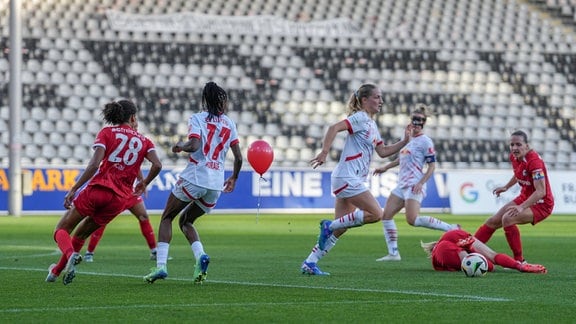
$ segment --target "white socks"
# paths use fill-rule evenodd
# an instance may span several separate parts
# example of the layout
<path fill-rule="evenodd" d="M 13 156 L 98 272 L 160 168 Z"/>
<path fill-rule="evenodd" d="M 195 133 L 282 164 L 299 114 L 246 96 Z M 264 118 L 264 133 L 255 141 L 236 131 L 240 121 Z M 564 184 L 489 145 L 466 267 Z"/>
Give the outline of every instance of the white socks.
<path fill-rule="evenodd" d="M 354 227 L 362 226 L 364 223 L 364 211 L 357 209 L 353 212 L 345 215 L 332 221 L 330 228 L 333 231 L 337 229 L 349 228 Z"/>
<path fill-rule="evenodd" d="M 393 219 L 391 220 L 382 220 L 384 236 L 385 237 L 389 255 L 399 255 L 398 244 L 398 234 L 397 227 Z M 447 231 L 452 229 L 453 225 L 449 224 L 438 219 L 430 216 L 417 216 L 413 226 L 418 227 L 424 227 L 426 228 Z"/>
<path fill-rule="evenodd" d="M 170 244 L 165 242 L 158 242 L 157 245 L 157 267 L 166 267 L 168 257 L 169 247 Z"/>
<path fill-rule="evenodd" d="M 312 263 L 316 263 L 323 257 L 334 247 L 338 240 L 338 238 L 333 235 L 331 235 L 326 242 L 324 250 L 320 250 L 317 243 L 316 245 L 315 245 L 310 254 L 306 259 L 305 262 Z"/>
<path fill-rule="evenodd" d="M 191 248 L 195 258 L 197 260 L 199 259 L 201 255 L 205 254 L 202 243 L 200 241 L 196 241 L 191 244 Z"/>
<path fill-rule="evenodd" d="M 388 249 L 388 255 L 399 255 L 398 246 L 398 234 L 396 225 L 394 220 L 382 220 L 384 234 L 386 242 Z"/>
<path fill-rule="evenodd" d="M 415 218 L 414 226 L 419 227 L 425 227 L 430 229 L 434 229 L 438 230 L 447 231 L 451 230 L 453 227 L 452 225 L 430 216 L 419 216 Z"/>

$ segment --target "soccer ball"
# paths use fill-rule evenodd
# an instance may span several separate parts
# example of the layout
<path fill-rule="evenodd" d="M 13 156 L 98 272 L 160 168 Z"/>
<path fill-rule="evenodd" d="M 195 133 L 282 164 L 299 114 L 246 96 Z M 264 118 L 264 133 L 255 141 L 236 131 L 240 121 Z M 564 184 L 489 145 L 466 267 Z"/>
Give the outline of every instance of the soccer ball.
<path fill-rule="evenodd" d="M 484 256 L 478 253 L 471 253 L 462 259 L 461 268 L 464 273 L 467 277 L 480 277 L 485 275 L 488 271 L 488 262 Z"/>

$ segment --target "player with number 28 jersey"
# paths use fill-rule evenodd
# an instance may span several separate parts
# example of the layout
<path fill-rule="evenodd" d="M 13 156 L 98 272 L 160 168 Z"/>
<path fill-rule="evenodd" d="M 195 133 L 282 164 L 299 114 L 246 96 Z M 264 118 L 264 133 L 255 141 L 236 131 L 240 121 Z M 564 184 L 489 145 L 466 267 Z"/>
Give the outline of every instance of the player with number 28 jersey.
<path fill-rule="evenodd" d="M 105 123 L 113 126 L 103 128 L 98 134 L 93 147 L 94 151 L 88 164 L 83 172 L 64 197 L 64 207 L 69 209 L 59 221 L 54 232 L 54 239 L 62 253 L 59 262 L 50 266 L 46 282 L 54 282 L 62 273 L 64 285 L 70 284 L 75 277 L 75 267 L 82 259 L 79 252 L 89 236 L 101 227 L 105 226 L 124 210 L 133 206 L 133 197 L 138 196 L 145 192 L 146 188 L 161 171 L 162 165 L 158 157 L 153 143 L 145 137 L 138 133 L 137 106 L 130 100 L 119 100 L 105 104 L 102 113 Z M 152 164 L 146 178 L 140 177 L 140 168 L 145 158 Z M 86 183 L 88 185 L 77 194 Z M 70 235 L 74 230 L 74 236 Z"/>
<path fill-rule="evenodd" d="M 90 182 L 88 186 L 101 186 L 112 189 L 117 195 L 129 200 L 133 195 L 133 188 L 134 182 L 138 175 L 142 163 L 147 153 L 155 149 L 153 142 L 127 125 L 113 126 L 105 127 L 98 133 L 93 148 L 100 147 L 105 148 L 105 157 L 103 160 L 98 172 Z"/>

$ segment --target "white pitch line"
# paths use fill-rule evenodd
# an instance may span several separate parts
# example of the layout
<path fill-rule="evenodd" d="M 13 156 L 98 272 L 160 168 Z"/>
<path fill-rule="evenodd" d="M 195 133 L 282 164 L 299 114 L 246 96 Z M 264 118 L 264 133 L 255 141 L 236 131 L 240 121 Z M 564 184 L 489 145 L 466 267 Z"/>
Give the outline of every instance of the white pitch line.
<path fill-rule="evenodd" d="M 55 251 L 59 251 L 58 247 L 52 246 L 49 247 L 45 246 L 25 245 L 4 245 L 3 244 L 2 249 L 11 250 L 9 249 L 26 250 L 33 250 L 35 251 L 40 250 Z"/>
<path fill-rule="evenodd" d="M 58 250 L 56 250 L 50 253 L 34 254 L 30 255 L 26 255 L 6 256 L 0 256 L 0 260 L 9 260 L 31 258 L 37 258 L 49 256 L 59 255 L 62 253 Z"/>
<path fill-rule="evenodd" d="M 323 301 L 319 302 L 315 301 L 305 302 L 283 302 L 273 303 L 269 302 L 255 303 L 220 303 L 200 304 L 196 303 L 192 304 L 151 304 L 145 305 L 141 304 L 135 305 L 101 306 L 79 307 L 60 307 L 38 308 L 17 308 L 0 310 L 0 314 L 5 313 L 25 313 L 40 312 L 71 311 L 113 310 L 138 309 L 163 308 L 161 309 L 172 308 L 182 309 L 186 307 L 191 308 L 200 308 L 205 309 L 208 307 L 215 307 L 219 308 L 228 307 L 251 307 L 272 306 L 276 307 L 280 306 L 305 305 L 316 305 L 323 306 L 328 305 L 361 304 L 381 304 L 383 300 L 371 300 L 349 301 L 345 300 L 343 301 Z M 387 304 L 399 304 L 414 303 L 414 300 L 396 300 L 392 301 L 387 301 Z M 418 302 L 434 303 L 438 300 L 428 299 L 418 300 Z"/>
<path fill-rule="evenodd" d="M 491 302 L 509 302 L 513 300 L 508 298 L 467 295 L 449 294 L 417 291 L 403 290 L 377 289 L 361 288 L 334 287 L 297 285 L 268 283 L 246 282 L 219 280 L 207 280 L 206 282 L 212 283 L 236 285 L 274 287 L 287 288 L 310 289 L 317 289 L 337 291 L 367 292 L 374 293 L 381 293 L 407 295 L 424 296 L 450 298 L 459 300 Z M 126 274 L 104 273 L 77 271 L 78 274 L 82 274 L 98 276 L 123 277 L 126 278 L 137 278 L 142 280 L 143 276 L 139 276 Z M 26 268 L 0 267 L 0 270 L 8 270 L 41 271 L 43 272 L 48 271 L 35 268 Z M 192 282 L 192 279 L 182 278 L 170 278 L 165 280 Z"/>
<path fill-rule="evenodd" d="M 484 301 L 491 302 L 511 301 L 511 299 L 494 297 L 489 297 L 466 295 L 446 294 L 404 290 L 373 289 L 365 288 L 328 287 L 314 286 L 291 285 L 262 283 L 243 282 L 227 281 L 218 281 L 210 280 L 210 282 L 222 283 L 240 285 L 261 286 L 290 288 L 309 289 L 319 289 L 332 290 L 345 291 L 364 292 L 385 293 L 409 295 L 428 296 L 439 297 L 454 298 L 464 300 Z"/>

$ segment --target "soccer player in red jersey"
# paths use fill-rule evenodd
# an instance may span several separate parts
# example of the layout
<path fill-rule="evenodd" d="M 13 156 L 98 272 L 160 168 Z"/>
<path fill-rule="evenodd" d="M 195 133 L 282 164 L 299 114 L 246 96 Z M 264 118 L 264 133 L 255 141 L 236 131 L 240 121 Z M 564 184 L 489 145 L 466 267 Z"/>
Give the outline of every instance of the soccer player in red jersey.
<path fill-rule="evenodd" d="M 493 193 L 497 196 L 506 191 L 515 184 L 519 184 L 521 188 L 520 194 L 513 200 L 504 205 L 492 216 L 486 220 L 484 224 L 479 227 L 474 236 L 479 240 L 485 243 L 490 239 L 496 229 L 502 227 L 509 245 L 516 260 L 524 262 L 520 232 L 516 224 L 525 224 L 530 223 L 534 225 L 544 220 L 552 213 L 554 206 L 554 200 L 545 163 L 536 151 L 530 148 L 527 135 L 524 131 L 518 130 L 511 134 L 510 141 L 510 159 L 514 174 L 506 185 L 494 189 Z"/>
<path fill-rule="evenodd" d="M 59 263 L 50 267 L 46 282 L 54 282 L 62 272 L 64 285 L 71 283 L 75 276 L 75 266 L 83 259 L 79 253 L 86 238 L 99 228 L 107 224 L 128 207 L 134 195 L 139 196 L 159 173 L 162 167 L 153 142 L 135 130 L 138 126 L 136 105 L 127 99 L 108 103 L 104 107 L 102 112 L 105 123 L 113 125 L 101 129 L 97 136 L 93 146 L 94 152 L 84 172 L 66 195 L 64 201 L 64 206 L 67 210 L 56 226 L 53 237 L 62 253 Z M 144 159 L 149 160 L 152 165 L 145 179 L 140 179 L 136 182 Z M 87 182 L 87 186 L 76 195 L 77 191 Z M 75 230 L 73 238 L 70 234 Z"/>
<path fill-rule="evenodd" d="M 142 196 L 132 196 L 127 208 L 136 218 L 138 220 L 140 229 L 142 234 L 143 235 L 150 250 L 150 260 L 156 260 L 156 238 L 152 227 L 149 218 Z M 86 252 L 82 261 L 89 262 L 94 262 L 94 253 L 104 233 L 106 226 L 102 226 L 92 233 L 89 240 Z M 138 180 L 144 179 L 141 171 L 138 176 Z M 145 191 L 143 195 L 147 195 Z"/>
<path fill-rule="evenodd" d="M 469 233 L 460 229 L 456 229 L 445 232 L 438 241 L 426 243 L 421 243 L 421 245 L 431 259 L 434 270 L 439 271 L 461 271 L 461 260 L 470 253 L 479 253 L 486 257 L 488 261 L 489 271 L 494 271 L 494 263 L 503 267 L 517 270 L 521 272 L 538 273 L 546 273 L 547 271 L 544 266 L 537 264 L 522 263 L 505 254 L 495 252 L 489 247 L 480 241 L 476 239 Z"/>

